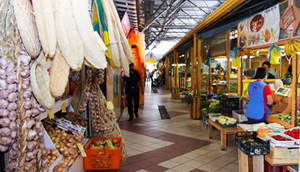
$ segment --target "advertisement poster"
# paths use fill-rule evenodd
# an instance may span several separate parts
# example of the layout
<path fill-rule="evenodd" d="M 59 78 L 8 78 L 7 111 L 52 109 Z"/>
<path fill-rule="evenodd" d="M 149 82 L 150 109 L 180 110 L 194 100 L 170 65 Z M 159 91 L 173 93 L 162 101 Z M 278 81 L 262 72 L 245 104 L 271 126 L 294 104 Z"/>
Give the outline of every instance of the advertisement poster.
<path fill-rule="evenodd" d="M 127 13 L 126 11 L 122 19 L 121 23 L 123 31 L 125 35 L 126 36 L 127 36 L 131 28 L 130 21 Z"/>
<path fill-rule="evenodd" d="M 278 42 L 280 29 L 279 25 L 280 19 L 280 17 L 279 4 L 276 5 L 271 7 L 245 20 L 239 23 L 239 30 L 240 48 L 244 48 L 263 45 Z"/>

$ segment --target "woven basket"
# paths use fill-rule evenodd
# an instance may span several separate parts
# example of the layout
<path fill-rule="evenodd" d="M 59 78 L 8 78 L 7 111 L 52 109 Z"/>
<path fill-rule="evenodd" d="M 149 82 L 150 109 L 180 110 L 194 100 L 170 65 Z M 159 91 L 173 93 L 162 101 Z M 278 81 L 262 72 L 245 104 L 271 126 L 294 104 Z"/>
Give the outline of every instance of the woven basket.
<path fill-rule="evenodd" d="M 50 83 L 50 78 L 48 73 L 46 69 L 44 69 L 40 63 L 36 62 L 32 65 L 31 69 L 31 73 L 30 77 L 31 81 L 31 86 L 34 94 L 36 98 L 43 107 L 47 109 L 53 109 L 55 101 L 54 97 L 51 96 L 50 91 L 49 85 Z"/>

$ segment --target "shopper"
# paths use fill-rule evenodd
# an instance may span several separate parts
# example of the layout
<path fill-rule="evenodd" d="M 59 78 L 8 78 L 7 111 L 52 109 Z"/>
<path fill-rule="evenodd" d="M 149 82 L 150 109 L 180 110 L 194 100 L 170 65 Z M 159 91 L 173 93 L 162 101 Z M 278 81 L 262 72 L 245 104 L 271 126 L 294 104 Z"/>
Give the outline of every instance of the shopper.
<path fill-rule="evenodd" d="M 151 87 L 155 86 L 154 85 L 154 78 L 153 80 L 154 75 L 157 70 L 158 69 L 154 69 L 150 74 L 151 83 Z"/>
<path fill-rule="evenodd" d="M 263 68 L 266 68 L 268 73 L 267 72 L 267 76 L 268 74 L 267 79 L 275 79 L 275 76 L 269 72 L 271 65 L 269 61 L 264 61 L 262 65 Z"/>
<path fill-rule="evenodd" d="M 246 115 L 248 119 L 248 123 L 251 124 L 257 123 L 265 121 L 269 113 L 269 110 L 268 105 L 272 105 L 273 104 L 272 95 L 271 91 L 270 86 L 263 82 L 267 79 L 267 70 L 262 67 L 257 69 L 255 77 L 258 80 L 249 84 L 248 89 L 249 96 L 250 100 L 247 109 Z"/>
<path fill-rule="evenodd" d="M 162 87 L 165 83 L 165 69 L 164 67 L 163 72 L 160 80 L 160 84 L 159 87 Z"/>
<path fill-rule="evenodd" d="M 124 78 L 125 84 L 125 90 L 127 97 L 128 112 L 130 119 L 129 117 L 128 121 L 132 121 L 133 119 L 133 107 L 132 100 L 134 103 L 134 109 L 135 117 L 138 118 L 139 118 L 138 112 L 139 104 L 139 86 L 141 87 L 141 91 L 143 96 L 144 92 L 142 83 L 140 75 L 138 71 L 133 69 L 134 68 L 134 64 L 132 63 L 129 65 L 130 69 L 130 77 L 125 76 Z"/>
<path fill-rule="evenodd" d="M 148 68 L 146 71 L 146 81 L 149 82 L 150 80 L 150 72 Z"/>

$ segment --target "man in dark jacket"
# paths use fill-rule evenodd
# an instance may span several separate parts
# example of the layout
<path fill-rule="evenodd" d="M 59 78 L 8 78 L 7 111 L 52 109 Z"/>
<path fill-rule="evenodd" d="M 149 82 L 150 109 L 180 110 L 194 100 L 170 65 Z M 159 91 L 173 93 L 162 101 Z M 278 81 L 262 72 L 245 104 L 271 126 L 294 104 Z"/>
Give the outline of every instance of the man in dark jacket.
<path fill-rule="evenodd" d="M 127 97 L 128 112 L 130 117 L 128 120 L 128 121 L 132 121 L 133 119 L 133 107 L 132 100 L 134 103 L 134 109 L 135 117 L 138 118 L 139 118 L 138 112 L 139 104 L 139 85 L 141 88 L 142 94 L 144 94 L 144 92 L 140 75 L 138 71 L 133 69 L 134 68 L 134 64 L 132 63 L 129 65 L 130 69 L 130 77 L 125 76 L 124 78 L 125 86 L 125 90 Z"/>
<path fill-rule="evenodd" d="M 262 67 L 266 68 L 268 72 L 267 75 L 268 75 L 267 79 L 275 79 L 275 76 L 269 72 L 270 68 L 271 65 L 269 61 L 264 61 L 262 65 Z"/>

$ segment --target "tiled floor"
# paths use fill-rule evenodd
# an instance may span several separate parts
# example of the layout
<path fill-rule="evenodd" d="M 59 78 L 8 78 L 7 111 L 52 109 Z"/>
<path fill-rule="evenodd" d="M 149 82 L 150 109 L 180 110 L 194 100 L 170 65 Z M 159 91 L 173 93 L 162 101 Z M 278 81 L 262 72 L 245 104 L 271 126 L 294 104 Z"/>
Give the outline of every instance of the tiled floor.
<path fill-rule="evenodd" d="M 208 139 L 207 129 L 202 128 L 202 120 L 191 120 L 189 113 L 189 108 L 186 103 L 176 100 L 171 99 L 170 90 L 158 89 L 158 93 L 151 93 L 150 84 L 146 83 L 145 105 L 140 106 L 139 114 L 140 118 L 127 122 L 128 117 L 126 108 L 119 122 L 124 139 L 126 143 L 129 156 L 125 164 L 121 164 L 118 171 L 123 172 L 129 172 L 133 171 L 144 172 L 160 172 L 164 171 L 169 172 L 199 172 L 204 171 L 233 172 L 238 171 L 238 159 L 236 146 L 228 146 L 226 151 L 220 151 L 220 133 L 216 130 L 213 131 L 214 139 Z M 164 105 L 168 111 L 172 119 L 161 119 L 158 109 L 158 105 Z"/>

